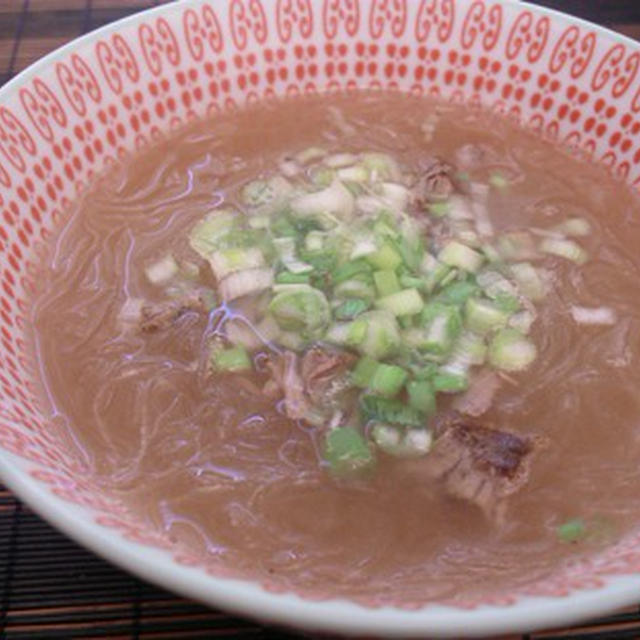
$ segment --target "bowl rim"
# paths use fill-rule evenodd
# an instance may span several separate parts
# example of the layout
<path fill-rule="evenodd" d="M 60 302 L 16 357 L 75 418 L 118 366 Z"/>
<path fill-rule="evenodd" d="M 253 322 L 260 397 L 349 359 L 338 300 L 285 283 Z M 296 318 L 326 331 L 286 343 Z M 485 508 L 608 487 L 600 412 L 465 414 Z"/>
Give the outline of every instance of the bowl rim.
<path fill-rule="evenodd" d="M 32 463 L 0 448 L 0 480 L 22 501 L 52 526 L 73 540 L 114 565 L 160 587 L 210 606 L 269 623 L 323 632 L 338 632 L 350 635 L 363 634 L 386 637 L 422 637 L 426 634 L 442 637 L 478 637 L 517 631 L 524 632 L 565 625 L 636 604 L 640 599 L 640 569 L 635 573 L 602 576 L 603 584 L 592 588 L 577 587 L 561 596 L 525 596 L 505 605 L 484 605 L 469 609 L 437 604 L 428 604 L 415 611 L 386 606 L 371 608 L 343 598 L 316 601 L 303 598 L 293 593 L 276 593 L 265 590 L 257 581 L 213 576 L 199 568 L 180 565 L 167 552 L 130 540 L 87 517 L 91 509 L 73 504 L 57 496 L 27 472 Z M 15 75 L 0 88 L 0 103 L 17 87 L 64 55 L 80 46 L 149 17 L 201 6 L 201 0 L 183 0 L 143 10 L 122 18 L 77 37 L 43 56 Z M 536 14 L 582 26 L 639 50 L 640 42 L 584 19 L 553 9 L 518 0 L 492 0 L 504 6 L 525 7 Z M 469 5 L 473 0 L 455 0 Z"/>

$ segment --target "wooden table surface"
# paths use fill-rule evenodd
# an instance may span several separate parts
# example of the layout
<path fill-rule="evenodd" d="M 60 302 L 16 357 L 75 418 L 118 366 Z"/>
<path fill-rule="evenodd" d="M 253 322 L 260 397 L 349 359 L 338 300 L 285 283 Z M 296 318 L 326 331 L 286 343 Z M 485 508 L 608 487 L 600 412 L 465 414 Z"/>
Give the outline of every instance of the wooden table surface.
<path fill-rule="evenodd" d="M 226 638 L 295 640 L 298 636 L 214 611 L 164 592 L 114 568 L 53 530 L 0 486 L 0 638 L 10 640 L 89 638 Z M 0 85 L 47 52 L 84 33 L 137 11 L 163 4 L 163 0 L 0 0 Z M 640 0 L 539 0 L 539 4 L 563 10 L 611 27 L 640 40 Z M 635 607 L 616 615 L 574 628 L 520 636 L 524 640 L 616 640 L 640 638 L 640 608 Z"/>

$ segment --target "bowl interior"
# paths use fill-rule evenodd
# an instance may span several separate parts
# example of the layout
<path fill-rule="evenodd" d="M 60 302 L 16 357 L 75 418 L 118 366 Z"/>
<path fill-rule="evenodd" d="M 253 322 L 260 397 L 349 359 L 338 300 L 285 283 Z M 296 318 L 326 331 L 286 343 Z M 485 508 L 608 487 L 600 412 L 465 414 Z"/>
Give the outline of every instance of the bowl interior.
<path fill-rule="evenodd" d="M 174 550 L 169 540 L 134 521 L 118 501 L 98 491 L 70 451 L 59 425 L 44 417 L 38 383 L 38 364 L 28 344 L 29 304 L 48 239 L 64 221 L 66 207 L 96 174 L 130 151 L 146 146 L 163 133 L 196 118 L 275 96 L 372 88 L 438 95 L 459 103 L 480 103 L 606 164 L 615 175 L 640 186 L 640 45 L 587 23 L 515 1 L 429 0 L 231 0 L 227 2 L 184 2 L 151 10 L 96 31 L 47 56 L 0 90 L 0 265 L 2 289 L 0 293 L 0 465 L 5 481 L 47 518 L 90 547 L 146 577 L 210 603 L 277 620 L 320 628 L 383 633 L 484 633 L 575 619 L 594 593 L 599 594 L 589 613 L 633 602 L 640 580 L 620 576 L 637 572 L 640 562 L 636 535 L 594 558 L 522 591 L 457 604 L 458 610 L 437 603 L 403 602 L 404 609 L 385 607 L 386 602 L 326 602 L 328 594 L 274 594 L 272 584 L 253 585 L 237 580 L 227 570 Z"/>

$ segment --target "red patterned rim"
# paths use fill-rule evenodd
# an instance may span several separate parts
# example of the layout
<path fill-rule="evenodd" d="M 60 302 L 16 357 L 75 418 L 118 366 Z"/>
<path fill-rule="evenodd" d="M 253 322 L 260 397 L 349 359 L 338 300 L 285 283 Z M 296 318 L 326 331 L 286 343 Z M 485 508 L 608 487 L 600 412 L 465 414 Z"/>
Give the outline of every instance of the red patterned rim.
<path fill-rule="evenodd" d="M 130 520 L 119 503 L 99 494 L 38 413 L 36 391 L 37 367 L 25 345 L 29 295 L 33 291 L 37 264 L 47 240 L 59 224 L 66 206 L 93 176 L 128 151 L 145 146 L 162 132 L 199 117 L 272 96 L 364 88 L 390 88 L 417 94 L 436 94 L 455 102 L 480 103 L 600 160 L 615 174 L 640 188 L 640 44 L 587 23 L 510 0 L 275 0 L 189 1 L 148 11 L 95 32 L 51 54 L 0 90 L 0 344 L 0 458 L 6 462 L 6 477 L 15 486 L 27 472 L 47 492 L 83 508 L 80 518 L 92 525 L 150 548 L 162 549 L 166 565 L 194 566 L 215 577 L 230 577 L 220 566 L 203 566 L 200 559 L 172 554 L 170 542 Z M 640 533 L 600 554 L 557 572 L 554 577 L 508 594 L 495 594 L 453 605 L 462 610 L 486 605 L 513 608 L 530 596 L 566 596 L 580 590 L 604 587 L 606 577 L 640 572 Z M 428 603 L 367 599 L 358 605 L 429 611 Z M 325 600 L 328 594 L 296 593 L 304 599 Z M 26 490 L 40 512 L 44 510 L 33 488 Z M 202 590 L 173 585 L 205 600 Z M 172 586 L 171 577 L 146 576 Z M 623 604 L 632 599 L 628 595 L 613 604 Z M 265 591 L 276 590 L 274 584 L 263 584 Z M 344 627 L 344 620 L 328 626 Z"/>

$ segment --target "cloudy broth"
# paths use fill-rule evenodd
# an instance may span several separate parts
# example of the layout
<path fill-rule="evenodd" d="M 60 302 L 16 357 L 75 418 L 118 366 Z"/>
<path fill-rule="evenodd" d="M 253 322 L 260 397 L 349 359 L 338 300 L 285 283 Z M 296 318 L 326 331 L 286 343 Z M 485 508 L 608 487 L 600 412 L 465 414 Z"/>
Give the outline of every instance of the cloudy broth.
<path fill-rule="evenodd" d="M 635 527 L 640 507 L 640 344 L 640 207 L 635 196 L 598 167 L 586 163 L 496 116 L 392 93 L 289 99 L 198 122 L 128 159 L 95 182 L 71 210 L 65 225 L 53 242 L 33 309 L 35 336 L 46 392 L 42 405 L 68 427 L 91 474 L 104 490 L 119 497 L 149 527 L 165 532 L 176 544 L 248 576 L 289 588 L 392 600 L 455 599 L 532 583 L 583 554 L 592 554 Z M 593 232 L 583 241 L 591 259 L 580 267 L 550 256 L 544 260 L 554 279 L 530 334 L 538 346 L 538 357 L 530 368 L 505 380 L 481 422 L 519 434 L 540 436 L 546 443 L 533 459 L 526 484 L 509 499 L 505 520 L 497 523 L 465 501 L 453 499 L 402 461 L 380 455 L 375 474 L 352 481 L 336 480 L 319 461 L 318 430 L 285 416 L 280 405 L 238 382 L 238 376 L 209 374 L 201 356 L 218 316 L 186 313 L 165 331 L 144 334 L 123 330 L 118 317 L 126 298 L 160 299 L 158 292 L 144 277 L 144 267 L 170 248 L 176 256 L 188 256 L 187 232 L 206 212 L 234 198 L 232 188 L 272 168 L 284 154 L 317 144 L 336 151 L 374 149 L 391 153 L 406 167 L 418 166 L 425 152 L 455 162 L 457 150 L 473 142 L 489 151 L 473 172 L 482 181 L 498 169 L 509 178 L 509 186 L 489 193 L 489 211 L 496 230 L 546 227 L 572 215 L 587 219 Z M 613 308 L 617 322 L 603 325 L 580 325 L 571 317 L 571 305 Z M 580 517 L 595 533 L 570 544 L 558 537 L 556 528 Z M 424 122 L 438 110 L 432 135 L 425 136 Z"/>

